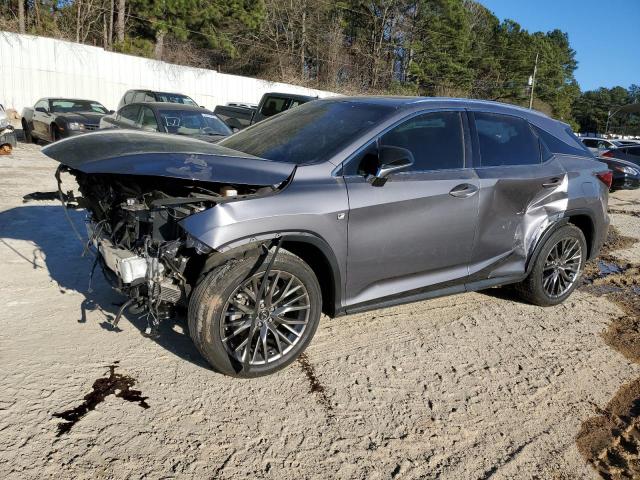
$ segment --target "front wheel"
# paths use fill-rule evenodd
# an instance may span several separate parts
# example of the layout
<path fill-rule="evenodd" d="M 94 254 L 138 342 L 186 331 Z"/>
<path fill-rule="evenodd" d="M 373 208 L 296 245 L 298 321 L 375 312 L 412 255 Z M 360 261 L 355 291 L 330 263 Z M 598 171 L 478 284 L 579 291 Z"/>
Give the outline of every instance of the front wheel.
<path fill-rule="evenodd" d="M 585 237 L 580 229 L 570 224 L 560 228 L 546 240 L 537 256 L 533 267 L 528 277 L 522 282 L 516 285 L 516 291 L 526 301 L 535 305 L 544 306 L 550 306 L 559 304 L 569 297 L 578 285 L 580 276 L 585 265 L 587 248 Z"/>
<path fill-rule="evenodd" d="M 26 144 L 27 143 L 35 143 L 31 131 L 28 126 L 27 122 L 23 120 L 22 123 L 23 132 Z"/>
<path fill-rule="evenodd" d="M 270 374 L 290 364 L 309 344 L 318 326 L 322 308 L 321 291 L 316 276 L 307 264 L 298 257 L 284 250 L 280 250 L 267 277 L 265 273 L 269 258 L 256 270 L 256 256 L 230 261 L 208 273 L 196 287 L 190 299 L 188 315 L 190 335 L 198 349 L 214 369 L 224 374 L 241 377 L 254 377 Z"/>

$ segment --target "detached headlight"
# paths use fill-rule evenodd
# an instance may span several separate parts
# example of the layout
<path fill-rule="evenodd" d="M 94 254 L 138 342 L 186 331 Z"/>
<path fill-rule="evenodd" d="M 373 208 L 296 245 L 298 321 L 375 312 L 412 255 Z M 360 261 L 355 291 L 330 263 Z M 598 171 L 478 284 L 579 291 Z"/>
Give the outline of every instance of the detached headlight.
<path fill-rule="evenodd" d="M 639 171 L 631 167 L 625 166 L 615 166 L 614 169 L 620 172 L 625 173 L 631 175 L 639 175 L 640 173 Z"/>
<path fill-rule="evenodd" d="M 85 125 L 81 123 L 77 122 L 69 122 L 68 125 L 69 130 L 83 130 L 85 129 Z"/>
<path fill-rule="evenodd" d="M 211 252 L 212 248 L 207 245 L 189 234 L 187 234 L 186 245 L 187 248 L 194 248 L 198 254 L 207 254 Z"/>

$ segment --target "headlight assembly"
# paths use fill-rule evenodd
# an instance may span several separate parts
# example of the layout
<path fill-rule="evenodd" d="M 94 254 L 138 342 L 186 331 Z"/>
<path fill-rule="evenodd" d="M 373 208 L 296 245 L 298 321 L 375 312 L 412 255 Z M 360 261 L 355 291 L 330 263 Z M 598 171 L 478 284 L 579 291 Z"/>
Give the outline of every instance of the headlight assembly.
<path fill-rule="evenodd" d="M 211 252 L 212 248 L 207 245 L 194 237 L 188 233 L 186 243 L 187 248 L 194 248 L 198 254 L 207 254 Z"/>
<path fill-rule="evenodd" d="M 69 123 L 68 124 L 68 128 L 71 130 L 83 130 L 85 129 L 85 125 L 81 123 L 77 122 L 71 122 Z"/>

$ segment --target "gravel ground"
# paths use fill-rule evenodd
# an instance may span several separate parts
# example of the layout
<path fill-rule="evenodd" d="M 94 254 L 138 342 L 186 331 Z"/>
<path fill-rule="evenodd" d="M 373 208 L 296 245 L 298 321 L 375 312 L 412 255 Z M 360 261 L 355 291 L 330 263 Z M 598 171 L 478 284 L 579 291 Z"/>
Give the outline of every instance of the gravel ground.
<path fill-rule="evenodd" d="M 575 445 L 583 421 L 600 413 L 622 385 L 640 377 L 640 366 L 607 344 L 601 334 L 625 312 L 608 297 L 580 289 L 562 306 L 544 309 L 516 302 L 501 290 L 455 296 L 331 320 L 324 317 L 305 358 L 276 375 L 247 381 L 224 377 L 209 370 L 189 340 L 183 321 L 164 325 L 158 339 L 144 338 L 145 321 L 130 314 L 115 332 L 107 325 L 121 300 L 97 274 L 91 294 L 87 279 L 92 261 L 83 256 L 59 205 L 52 201 L 21 203 L 24 193 L 55 190 L 54 163 L 40 154 L 38 146 L 21 143 L 11 156 L 0 157 L 0 304 L 0 470 L 1 478 L 233 478 L 468 478 L 599 478 Z M 626 212 L 612 215 L 613 223 L 621 234 L 640 239 L 640 218 L 628 212 L 640 212 L 640 191 L 614 193 L 611 208 Z M 640 242 L 611 253 L 626 262 L 640 262 Z M 70 212 L 73 221 L 82 227 L 82 214 Z"/>

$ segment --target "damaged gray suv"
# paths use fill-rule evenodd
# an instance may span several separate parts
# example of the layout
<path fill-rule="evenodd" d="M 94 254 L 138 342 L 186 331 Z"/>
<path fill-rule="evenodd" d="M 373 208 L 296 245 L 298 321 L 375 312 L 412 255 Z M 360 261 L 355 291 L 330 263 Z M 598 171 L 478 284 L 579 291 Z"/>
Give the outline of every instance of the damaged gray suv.
<path fill-rule="evenodd" d="M 274 372 L 292 362 L 312 340 L 322 312 L 331 317 L 435 297 L 511 284 L 525 301 L 545 307 L 563 302 L 576 287 L 586 261 L 597 254 L 608 229 L 607 202 L 611 173 L 578 141 L 567 125 L 530 110 L 491 102 L 430 98 L 342 97 L 311 102 L 239 132 L 216 145 L 144 132 L 100 132 L 62 141 L 45 148 L 43 152 L 61 163 L 57 173 L 61 196 L 69 208 L 86 208 L 89 239 L 97 251 L 97 262 L 114 287 L 128 297 L 114 322 L 132 305 L 147 312 L 153 328 L 181 305 L 187 307 L 189 333 L 198 349 L 216 371 L 247 378 Z M 63 193 L 67 172 L 74 175 L 79 193 Z"/>

